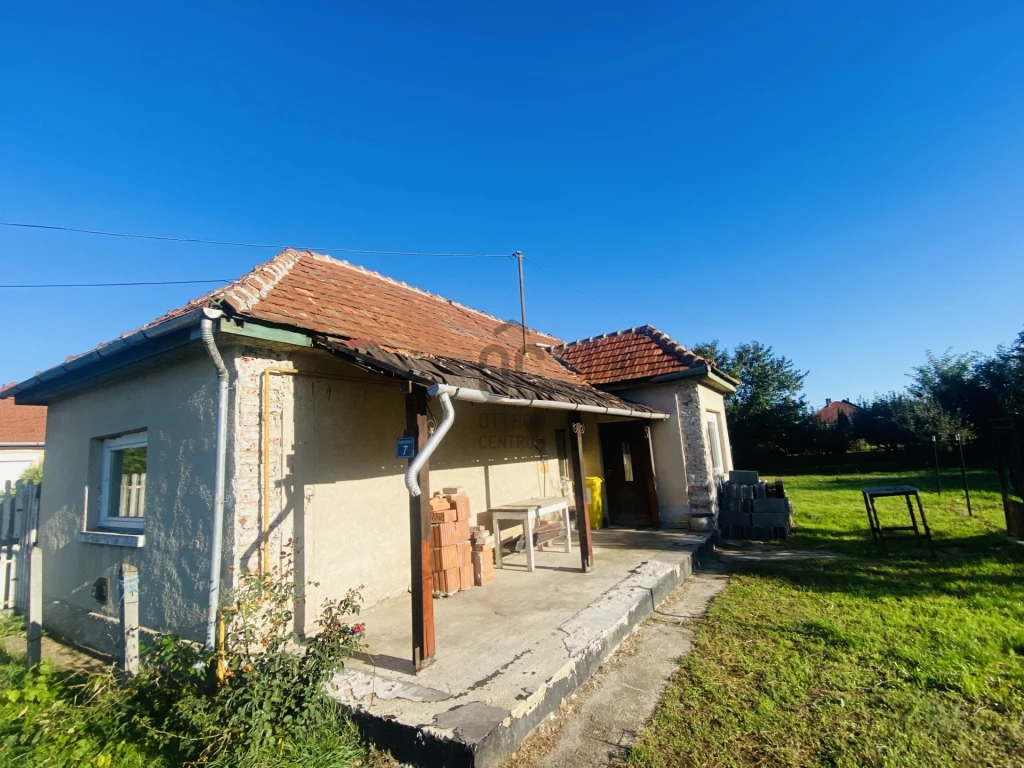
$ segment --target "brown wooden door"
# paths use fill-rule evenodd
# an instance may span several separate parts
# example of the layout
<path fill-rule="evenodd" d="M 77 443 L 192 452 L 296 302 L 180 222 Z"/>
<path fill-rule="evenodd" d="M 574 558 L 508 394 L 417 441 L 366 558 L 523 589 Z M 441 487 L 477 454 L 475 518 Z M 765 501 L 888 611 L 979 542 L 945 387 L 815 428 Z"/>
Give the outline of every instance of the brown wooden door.
<path fill-rule="evenodd" d="M 608 506 L 607 514 L 611 525 L 638 526 L 651 526 L 657 524 L 657 503 L 649 439 L 645 424 L 637 421 L 599 424 L 599 431 L 605 475 L 605 489 Z"/>

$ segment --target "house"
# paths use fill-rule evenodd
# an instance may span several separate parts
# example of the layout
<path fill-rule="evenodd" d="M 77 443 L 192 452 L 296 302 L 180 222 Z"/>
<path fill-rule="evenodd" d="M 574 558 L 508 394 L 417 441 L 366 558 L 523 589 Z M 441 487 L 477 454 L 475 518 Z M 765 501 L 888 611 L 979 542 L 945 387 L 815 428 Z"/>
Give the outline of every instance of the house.
<path fill-rule="evenodd" d="M 13 485 L 25 471 L 40 464 L 44 457 L 46 425 L 46 408 L 41 406 L 31 406 L 17 405 L 13 399 L 0 399 L 0 494 L 8 481 Z"/>
<path fill-rule="evenodd" d="M 669 420 L 658 422 L 629 421 L 599 425 L 601 455 L 588 457 L 590 465 L 602 464 L 606 508 L 611 524 L 656 524 L 666 527 L 686 527 L 689 515 L 716 513 L 716 479 L 733 468 L 728 432 L 725 418 L 724 395 L 734 392 L 739 382 L 722 372 L 715 364 L 693 353 L 650 325 L 646 325 L 556 346 L 552 350 L 556 356 L 596 387 L 669 414 Z M 653 472 L 646 483 L 630 482 L 636 471 L 646 472 L 650 464 L 653 456 Z"/>
<path fill-rule="evenodd" d="M 567 344 L 537 331 L 522 327 L 329 256 L 288 249 L 239 279 L 136 330 L 3 391 L 21 405 L 47 405 L 47 476 L 42 495 L 37 543 L 43 548 L 45 627 L 88 647 L 113 649 L 118 568 L 124 561 L 137 567 L 140 580 L 140 621 L 145 628 L 213 643 L 221 595 L 237 583 L 239 568 L 272 569 L 292 554 L 300 582 L 317 582 L 296 619 L 299 632 L 315 631 L 313 606 L 360 583 L 368 607 L 412 591 L 415 663 L 433 656 L 429 529 L 431 489 L 462 486 L 471 501 L 471 524 L 491 525 L 487 510 L 524 498 L 568 496 L 586 520 L 583 477 L 604 477 L 610 522 L 685 527 L 689 511 L 714 511 L 710 488 L 714 473 L 732 466 L 721 396 L 736 384 L 708 363 L 648 326 Z M 589 527 L 579 532 L 582 571 L 592 566 Z M 417 446 L 412 463 L 395 446 L 405 435 Z M 628 485 L 644 487 L 631 497 Z"/>
<path fill-rule="evenodd" d="M 815 415 L 817 419 L 828 424 L 833 424 L 838 422 L 841 415 L 845 417 L 849 423 L 852 423 L 855 413 L 860 410 L 860 407 L 846 399 L 835 401 L 831 399 L 826 399 L 825 406 L 817 411 Z"/>

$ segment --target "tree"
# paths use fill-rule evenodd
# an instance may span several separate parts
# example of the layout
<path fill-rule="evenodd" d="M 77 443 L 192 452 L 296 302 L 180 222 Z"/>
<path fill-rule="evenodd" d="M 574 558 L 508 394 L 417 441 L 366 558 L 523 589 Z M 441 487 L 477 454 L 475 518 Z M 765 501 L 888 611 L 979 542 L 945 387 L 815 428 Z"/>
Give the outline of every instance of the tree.
<path fill-rule="evenodd" d="M 775 354 L 772 347 L 756 341 L 740 344 L 731 352 L 720 347 L 716 340 L 695 345 L 694 352 L 712 361 L 724 372 L 740 381 L 737 391 L 726 398 L 726 408 L 732 444 L 739 464 L 754 465 L 765 457 L 803 452 L 811 441 L 808 407 L 802 393 L 803 383 L 807 374 L 797 369 L 794 363 L 784 356 Z"/>
<path fill-rule="evenodd" d="M 999 415 L 1020 417 L 1024 416 L 1024 331 L 1022 331 L 1010 346 L 998 346 L 993 357 L 980 363 L 977 367 L 977 377 L 988 390 L 998 405 Z"/>
<path fill-rule="evenodd" d="M 43 468 L 43 461 L 40 461 L 39 463 L 28 468 L 20 475 L 19 480 L 26 482 L 31 481 L 38 485 L 42 482 Z"/>

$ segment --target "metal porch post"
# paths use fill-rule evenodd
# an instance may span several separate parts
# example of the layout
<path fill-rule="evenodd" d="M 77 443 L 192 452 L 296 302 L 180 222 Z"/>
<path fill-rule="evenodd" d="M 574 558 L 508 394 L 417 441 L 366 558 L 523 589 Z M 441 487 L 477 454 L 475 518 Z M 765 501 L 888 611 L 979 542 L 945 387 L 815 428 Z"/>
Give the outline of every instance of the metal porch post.
<path fill-rule="evenodd" d="M 421 469 L 417 478 L 422 492 L 419 496 L 410 496 L 409 504 L 412 613 L 412 661 L 417 672 L 432 661 L 435 653 L 435 641 L 433 607 L 433 592 L 429 468 L 428 461 Z M 421 451 L 429 436 L 426 424 L 426 391 L 422 386 L 410 384 L 406 392 L 406 413 L 407 425 L 405 436 L 415 438 L 417 454 Z"/>
<path fill-rule="evenodd" d="M 582 442 L 584 427 L 581 418 L 578 414 L 572 413 L 570 420 L 572 434 L 569 438 L 569 443 L 573 475 L 573 482 L 580 553 L 581 553 L 581 567 L 584 573 L 589 572 L 593 567 L 594 561 L 593 548 L 588 509 L 585 496 L 585 487 L 582 456 Z"/>

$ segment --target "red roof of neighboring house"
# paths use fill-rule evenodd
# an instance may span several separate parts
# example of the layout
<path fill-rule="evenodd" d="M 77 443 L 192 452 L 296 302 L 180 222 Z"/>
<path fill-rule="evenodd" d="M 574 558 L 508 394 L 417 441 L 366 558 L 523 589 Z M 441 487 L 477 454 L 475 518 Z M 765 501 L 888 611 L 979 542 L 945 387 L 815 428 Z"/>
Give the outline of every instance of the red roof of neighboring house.
<path fill-rule="evenodd" d="M 860 408 L 847 400 L 840 401 L 831 401 L 816 413 L 817 418 L 826 423 L 834 423 L 838 421 L 840 413 L 844 414 L 848 419 L 852 419 L 854 413 Z"/>
<path fill-rule="evenodd" d="M 13 399 L 0 399 L 0 444 L 11 443 L 44 443 L 45 439 L 47 407 L 43 406 L 16 405 Z"/>
<path fill-rule="evenodd" d="M 684 347 L 650 325 L 645 325 L 576 341 L 554 347 L 553 352 L 564 362 L 593 384 L 597 385 L 639 380 L 706 367 L 731 383 L 739 383 L 723 373 L 709 361 Z"/>

